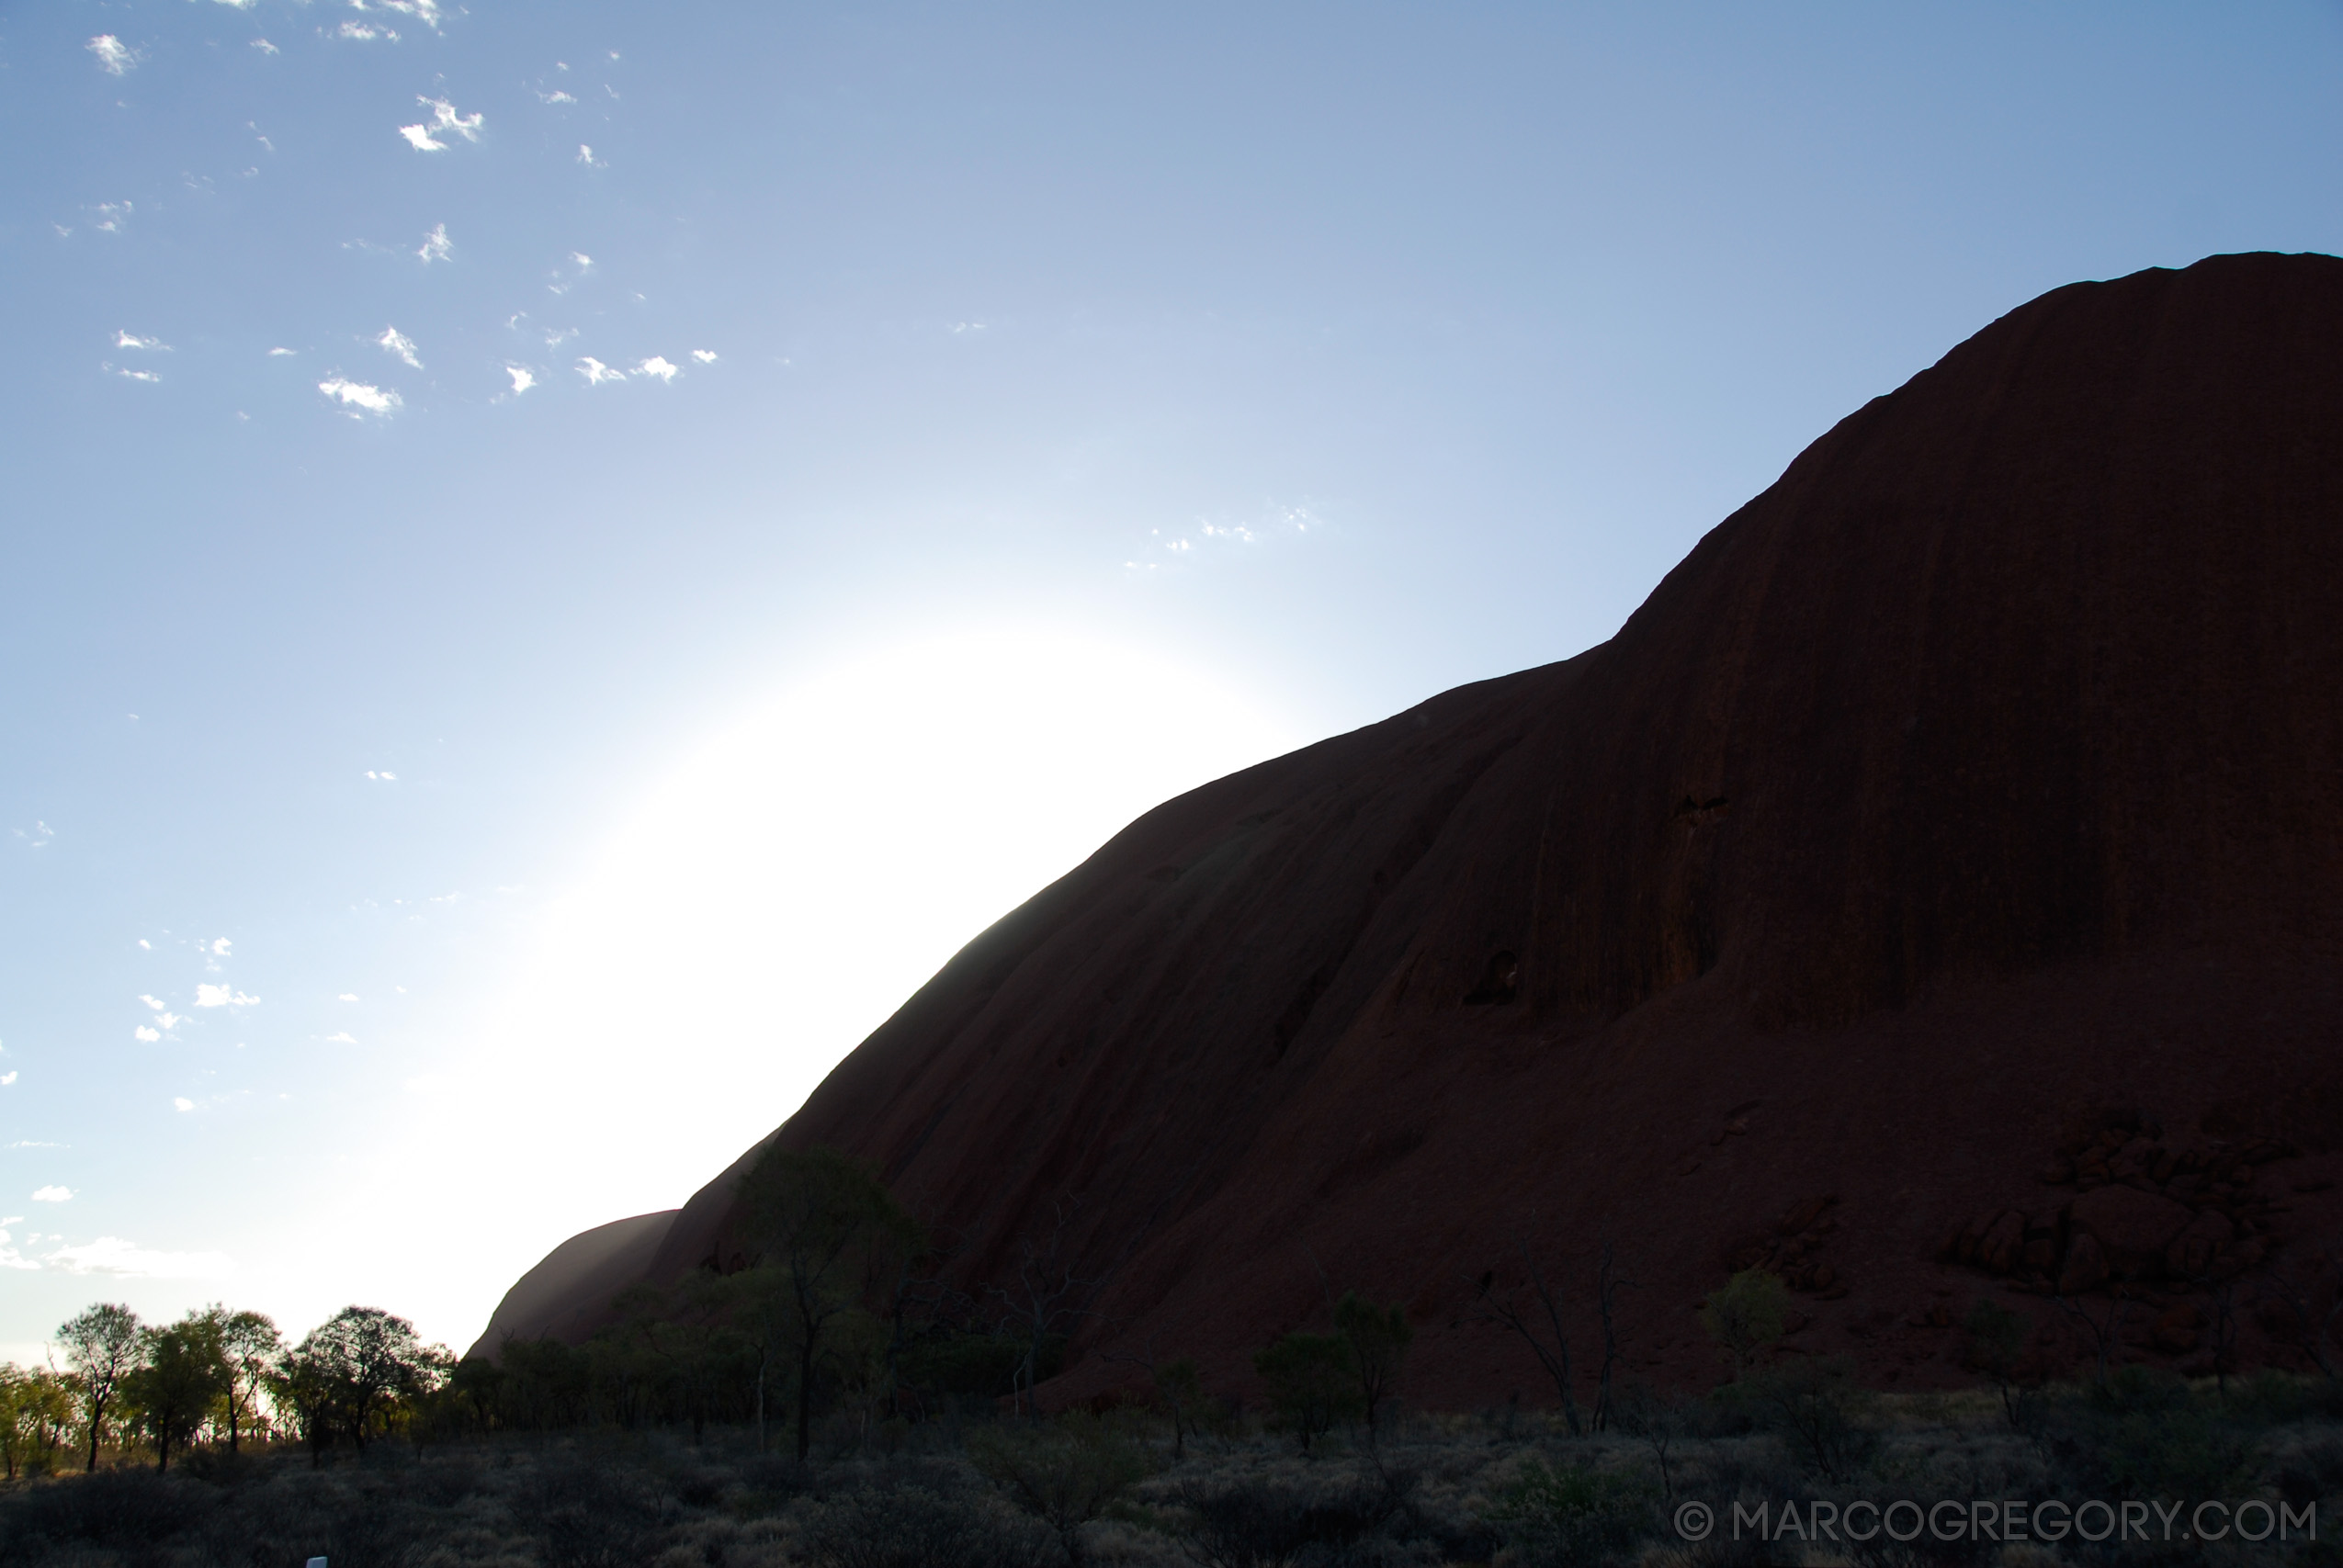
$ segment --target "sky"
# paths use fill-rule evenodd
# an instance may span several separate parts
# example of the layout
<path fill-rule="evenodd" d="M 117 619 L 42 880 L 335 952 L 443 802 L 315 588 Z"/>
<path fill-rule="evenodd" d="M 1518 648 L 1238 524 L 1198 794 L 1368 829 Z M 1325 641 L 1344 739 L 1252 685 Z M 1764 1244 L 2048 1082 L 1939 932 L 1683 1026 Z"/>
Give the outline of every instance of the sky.
<path fill-rule="evenodd" d="M 594 0 L 0 0 L 0 1357 L 36 1361 L 63 1317 L 99 1298 L 166 1317 L 213 1299 L 265 1310 L 296 1336 L 347 1303 L 387 1307 L 461 1349 L 515 1277 L 577 1229 L 681 1201 L 773 1125 L 954 951 L 1160 798 L 1470 681 L 1570 656 L 1609 637 L 1688 548 L 1835 422 L 2043 290 L 2227 251 L 2343 249 L 2343 8 L 2334 4 L 1711 5 L 612 5 Z"/>

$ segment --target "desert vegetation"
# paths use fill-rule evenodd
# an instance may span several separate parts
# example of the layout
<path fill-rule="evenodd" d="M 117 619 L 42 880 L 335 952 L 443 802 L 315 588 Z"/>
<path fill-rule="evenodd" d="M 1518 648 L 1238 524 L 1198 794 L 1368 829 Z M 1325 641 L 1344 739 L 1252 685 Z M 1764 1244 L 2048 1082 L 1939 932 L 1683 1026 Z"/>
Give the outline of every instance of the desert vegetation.
<path fill-rule="evenodd" d="M 263 1315 L 214 1305 L 159 1325 L 102 1303 L 60 1325 L 61 1366 L 0 1369 L 0 1561 L 33 1567 L 302 1563 L 408 1568 L 785 1568 L 1329 1567 L 1402 1564 L 2095 1562 L 2328 1562 L 2336 1523 L 2321 1504 L 2343 1478 L 2343 1381 L 2326 1364 L 2191 1379 L 2124 1359 L 2120 1336 L 2067 1382 L 2045 1376 L 2019 1313 L 1982 1294 L 1962 1317 L 1973 1387 L 1894 1394 L 1863 1386 L 1852 1362 L 1789 1349 L 1786 1282 L 1760 1267 L 1720 1280 L 1697 1314 L 1715 1349 L 1715 1386 L 1697 1394 L 1617 1376 L 1618 1292 L 1627 1283 L 1608 1248 L 1590 1282 L 1602 1343 L 1573 1361 L 1562 1280 L 1522 1246 L 1520 1282 L 1481 1281 L 1482 1321 L 1526 1340 L 1555 1387 L 1552 1408 L 1432 1412 L 1407 1401 L 1413 1330 L 1398 1307 L 1329 1280 L 1320 1314 L 1261 1346 L 1244 1388 L 1215 1387 L 1194 1359 L 1152 1344 L 1094 1352 L 1127 1374 L 1116 1393 L 1074 1408 L 1044 1408 L 1084 1293 L 1047 1232 L 1011 1259 L 999 1287 L 973 1295 L 943 1283 L 940 1249 L 861 1167 L 822 1151 L 769 1156 L 742 1184 L 758 1251 L 730 1274 L 705 1269 L 673 1291 L 630 1290 L 588 1342 L 507 1341 L 496 1356 L 457 1359 L 386 1310 L 353 1305 L 290 1342 Z M 1993 1526 L 1915 1538 L 1848 1522 L 1898 1497 Z M 2169 1509 L 2219 1501 L 2257 1540 L 2199 1539 Z M 2152 1521 L 2111 1540 L 2073 1521 L 2089 1499 Z M 2042 1505 L 2068 1526 L 2053 1540 L 2009 1523 Z"/>

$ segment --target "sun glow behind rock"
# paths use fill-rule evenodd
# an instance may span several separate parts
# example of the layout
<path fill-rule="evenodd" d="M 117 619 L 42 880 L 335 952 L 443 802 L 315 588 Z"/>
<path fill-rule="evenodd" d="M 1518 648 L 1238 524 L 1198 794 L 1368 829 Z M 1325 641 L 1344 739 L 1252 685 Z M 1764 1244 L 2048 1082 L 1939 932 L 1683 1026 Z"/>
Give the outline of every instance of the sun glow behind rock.
<path fill-rule="evenodd" d="M 839 664 L 795 685 L 710 740 L 670 772 L 604 844 L 573 894 L 548 909 L 539 961 L 482 1030 L 461 1082 L 438 1082 L 437 1126 L 470 1150 L 448 1153 L 468 1188 L 512 1194 L 503 1216 L 465 1247 L 483 1273 L 457 1281 L 482 1319 L 500 1291 L 555 1242 L 587 1225 L 678 1202 L 796 1109 L 824 1075 L 971 938 L 1072 867 L 1144 810 L 1190 788 L 1291 748 L 1296 739 L 1228 685 L 1149 655 L 1092 640 L 1024 632 L 945 637 Z"/>

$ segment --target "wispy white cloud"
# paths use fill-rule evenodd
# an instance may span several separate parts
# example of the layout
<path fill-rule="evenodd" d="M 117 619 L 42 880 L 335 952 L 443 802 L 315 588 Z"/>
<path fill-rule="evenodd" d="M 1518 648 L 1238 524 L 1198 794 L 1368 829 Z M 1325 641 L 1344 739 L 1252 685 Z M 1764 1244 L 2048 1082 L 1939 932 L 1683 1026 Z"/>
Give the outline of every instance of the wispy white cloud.
<path fill-rule="evenodd" d="M 526 392 L 537 384 L 537 378 L 531 370 L 524 367 L 508 365 L 504 369 L 512 382 L 512 391 L 515 396 Z"/>
<path fill-rule="evenodd" d="M 589 167 L 600 168 L 607 166 L 606 160 L 597 159 L 589 144 L 580 143 L 575 162 Z"/>
<path fill-rule="evenodd" d="M 356 1044 L 359 1043 L 348 1032 L 339 1032 L 334 1034 L 324 1037 L 326 1043 Z"/>
<path fill-rule="evenodd" d="M 126 330 L 119 329 L 115 346 L 119 348 L 168 352 L 170 347 L 156 337 L 143 337 L 131 333 Z"/>
<path fill-rule="evenodd" d="M 137 52 L 122 43 L 116 36 L 109 33 L 91 38 L 84 47 L 96 58 L 102 71 L 119 77 L 139 62 L 140 57 Z"/>
<path fill-rule="evenodd" d="M 201 1008 L 214 1008 L 225 1006 L 243 1007 L 258 1005 L 260 998 L 236 990 L 232 985 L 198 984 L 195 1006 Z"/>
<path fill-rule="evenodd" d="M 265 38 L 252 39 L 250 46 L 260 51 L 266 55 L 275 55 L 280 52 L 279 49 Z"/>
<path fill-rule="evenodd" d="M 219 4 L 241 10 L 253 8 L 256 0 L 214 0 Z"/>
<path fill-rule="evenodd" d="M 663 383 L 670 383 L 680 372 L 680 368 L 662 356 L 654 355 L 641 361 L 636 367 L 636 373 L 647 377 L 656 378 Z"/>
<path fill-rule="evenodd" d="M 96 215 L 92 227 L 102 232 L 117 233 L 122 231 L 134 209 L 134 203 L 127 200 L 118 203 L 102 203 L 91 209 Z"/>
<path fill-rule="evenodd" d="M 370 385 L 354 382 L 339 376 L 319 383 L 321 392 L 338 400 L 345 408 L 381 416 L 394 412 L 402 406 L 402 399 L 395 390 L 385 390 Z"/>
<path fill-rule="evenodd" d="M 377 27 L 362 22 L 345 21 L 336 30 L 335 36 L 347 39 L 361 41 L 370 41 L 386 39 L 396 43 L 400 36 L 395 29 Z"/>
<path fill-rule="evenodd" d="M 368 770 L 365 774 L 368 779 L 381 782 L 396 782 L 398 775 L 392 772 Z"/>
<path fill-rule="evenodd" d="M 183 1113 L 189 1112 L 195 1110 L 195 1102 L 184 1097 L 174 1098 L 173 1103 L 175 1111 Z"/>
<path fill-rule="evenodd" d="M 360 998 L 356 993 L 340 993 L 337 999 L 347 1002 L 357 1002 Z"/>
<path fill-rule="evenodd" d="M 296 355 L 298 351 L 286 347 L 277 346 L 270 348 L 267 352 L 267 356 L 291 356 Z"/>
<path fill-rule="evenodd" d="M 74 1195 L 71 1190 L 62 1185 L 48 1185 L 34 1190 L 30 1195 L 34 1201 L 62 1202 L 70 1201 Z"/>
<path fill-rule="evenodd" d="M 55 838 L 54 830 L 48 826 L 44 820 L 37 820 L 34 829 L 28 832 L 21 828 L 10 830 L 14 837 L 26 842 L 28 848 L 37 850 L 44 847 Z"/>
<path fill-rule="evenodd" d="M 484 117 L 481 112 L 461 116 L 449 99 L 418 96 L 417 102 L 432 110 L 432 118 L 426 123 L 400 128 L 400 132 L 416 150 L 428 152 L 447 150 L 451 143 L 438 139 L 442 133 L 452 133 L 469 141 L 478 142 Z"/>
<path fill-rule="evenodd" d="M 625 372 L 612 368 L 594 357 L 585 356 L 578 360 L 575 368 L 592 385 L 620 381 L 625 378 Z"/>
<path fill-rule="evenodd" d="M 704 349 L 696 349 L 690 352 L 692 357 L 703 364 L 714 364 L 719 357 L 715 351 Z"/>
<path fill-rule="evenodd" d="M 440 27 L 442 14 L 436 0 L 375 0 L 380 8 L 413 17 L 436 31 Z"/>
<path fill-rule="evenodd" d="M 66 1273 L 160 1279 L 199 1279 L 221 1276 L 232 1271 L 232 1262 L 222 1254 L 167 1252 L 140 1247 L 123 1238 L 102 1235 L 94 1242 L 82 1246 L 62 1247 L 43 1255 L 41 1261 Z"/>
<path fill-rule="evenodd" d="M 160 1032 L 148 1026 L 141 1025 L 134 1028 L 134 1038 L 143 1043 L 158 1043 L 162 1038 Z"/>
<path fill-rule="evenodd" d="M 231 953 L 232 940 L 223 937 L 213 941 L 209 945 L 209 952 L 216 955 L 226 956 Z"/>
<path fill-rule="evenodd" d="M 0 1087 L 11 1086 L 17 1082 L 18 1077 L 18 1071 L 12 1070 L 5 1075 L 0 1075 Z"/>
<path fill-rule="evenodd" d="M 108 365 L 100 367 L 112 370 L 113 374 L 122 378 L 144 383 L 159 383 L 161 378 L 159 373 L 148 370 L 112 367 Z"/>
<path fill-rule="evenodd" d="M 576 98 L 565 91 L 557 89 L 549 93 L 540 90 L 537 93 L 541 102 L 547 105 L 573 104 L 577 102 Z"/>
<path fill-rule="evenodd" d="M 386 326 L 384 332 L 373 340 L 378 345 L 413 368 L 423 368 L 413 340 L 400 333 L 392 326 Z"/>
<path fill-rule="evenodd" d="M 581 252 L 572 252 L 570 259 L 581 274 L 590 271 L 594 265 L 592 257 Z"/>
<path fill-rule="evenodd" d="M 146 939 L 138 939 L 137 945 L 143 950 L 152 951 L 152 943 Z"/>
<path fill-rule="evenodd" d="M 545 340 L 548 349 L 557 348 L 563 343 L 579 335 L 578 329 L 572 328 L 547 331 Z"/>
<path fill-rule="evenodd" d="M 141 994 L 138 999 L 153 1010 L 159 1012 L 165 1010 L 167 1004 L 153 996 Z"/>
<path fill-rule="evenodd" d="M 452 260 L 452 243 L 447 235 L 445 222 L 436 226 L 425 237 L 422 245 L 416 254 L 426 265 L 435 261 Z"/>

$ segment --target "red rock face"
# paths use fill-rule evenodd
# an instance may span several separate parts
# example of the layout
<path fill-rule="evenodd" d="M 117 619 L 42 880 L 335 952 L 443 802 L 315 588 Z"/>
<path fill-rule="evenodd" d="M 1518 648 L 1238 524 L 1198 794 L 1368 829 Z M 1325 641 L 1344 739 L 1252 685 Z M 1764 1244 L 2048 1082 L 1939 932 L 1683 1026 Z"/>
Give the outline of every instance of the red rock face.
<path fill-rule="evenodd" d="M 977 940 L 840 1066 L 777 1136 L 861 1154 L 956 1244 L 963 1284 L 1001 1278 L 1058 1204 L 1091 1307 L 1058 1393 L 1085 1398 L 1128 1374 L 1081 1349 L 1152 1343 L 1241 1392 L 1251 1351 L 1351 1286 L 1406 1304 L 1420 1330 L 1406 1393 L 1436 1406 L 1552 1395 L 1526 1350 L 1475 1319 L 1477 1292 L 1511 1278 L 1524 1242 L 1571 1294 L 1578 1363 L 1597 1356 L 1593 1260 L 1606 1243 L 1635 1286 L 1618 1298 L 1622 1375 L 1705 1382 L 1719 1370 L 1690 1309 L 1736 1267 L 1771 1267 L 1800 1291 L 1798 1348 L 1853 1352 L 1880 1381 L 1964 1381 L 1957 1323 L 1980 1293 L 2028 1314 L 2043 1366 L 2083 1351 L 2054 1290 L 2138 1290 L 2134 1355 L 2186 1360 L 2214 1279 L 2311 1268 L 2343 1214 L 2327 1190 L 2343 1141 L 2343 261 L 2255 254 L 2060 289 L 2017 310 L 1840 423 L 1696 547 L 1612 641 L 1565 662 L 1473 685 L 1164 804 Z M 656 1278 L 742 1256 L 725 1174 L 679 1213 L 649 1272 Z M 2285 1359 L 2283 1325 L 2247 1325 L 2244 1355 Z"/>

